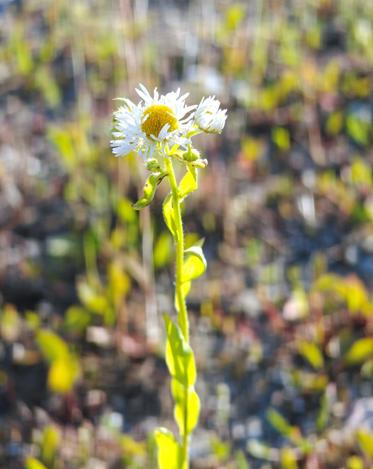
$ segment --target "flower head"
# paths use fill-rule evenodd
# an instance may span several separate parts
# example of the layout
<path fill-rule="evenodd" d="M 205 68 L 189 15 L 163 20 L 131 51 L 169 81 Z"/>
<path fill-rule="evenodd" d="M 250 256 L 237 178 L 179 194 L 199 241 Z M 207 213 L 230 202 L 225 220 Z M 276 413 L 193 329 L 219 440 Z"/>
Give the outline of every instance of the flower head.
<path fill-rule="evenodd" d="M 133 151 L 137 152 L 149 159 L 153 158 L 154 152 L 157 148 L 161 153 L 166 147 L 179 149 L 187 153 L 191 147 L 191 137 L 201 132 L 212 133 L 220 133 L 225 125 L 226 115 L 226 110 L 220 109 L 220 102 L 214 97 L 203 98 L 198 106 L 187 106 L 185 102 L 188 94 L 180 95 L 180 89 L 161 96 L 155 88 L 152 95 L 141 83 L 136 91 L 141 100 L 136 104 L 127 98 L 120 98 L 123 104 L 114 114 L 114 122 L 113 139 L 111 143 L 112 150 L 115 156 L 124 156 Z"/>
<path fill-rule="evenodd" d="M 123 105 L 114 114 L 114 123 L 113 139 L 110 145 L 115 156 L 125 156 L 132 151 L 136 151 L 148 158 L 152 156 L 157 145 L 174 144 L 185 147 L 189 141 L 186 135 L 191 125 L 194 113 L 195 106 L 186 106 L 185 101 L 189 94 L 180 95 L 180 89 L 161 96 L 155 88 L 153 97 L 141 83 L 136 92 L 142 100 L 136 105 L 130 100 L 122 97 Z"/>
<path fill-rule="evenodd" d="M 196 110 L 194 119 L 197 126 L 203 131 L 207 133 L 220 133 L 224 127 L 227 116 L 226 115 L 226 109 L 220 109 L 220 102 L 213 96 L 202 99 Z"/>

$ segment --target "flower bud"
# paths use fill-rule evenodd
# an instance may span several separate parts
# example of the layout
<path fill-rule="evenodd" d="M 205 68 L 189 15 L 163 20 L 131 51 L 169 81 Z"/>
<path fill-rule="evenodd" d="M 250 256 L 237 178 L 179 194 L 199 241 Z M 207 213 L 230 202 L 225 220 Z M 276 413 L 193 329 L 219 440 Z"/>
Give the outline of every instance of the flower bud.
<path fill-rule="evenodd" d="M 226 109 L 220 109 L 220 102 L 213 97 L 210 97 L 202 99 L 196 110 L 195 115 L 195 122 L 198 127 L 203 131 L 207 133 L 220 133 L 224 127 L 227 116 L 226 115 Z"/>
<path fill-rule="evenodd" d="M 161 168 L 159 162 L 156 158 L 151 158 L 146 161 L 146 167 L 149 171 L 154 172 L 161 172 Z"/>
<path fill-rule="evenodd" d="M 198 160 L 200 157 L 200 152 L 197 150 L 193 148 L 189 148 L 188 151 L 183 154 L 183 159 L 188 162 L 192 162 Z"/>

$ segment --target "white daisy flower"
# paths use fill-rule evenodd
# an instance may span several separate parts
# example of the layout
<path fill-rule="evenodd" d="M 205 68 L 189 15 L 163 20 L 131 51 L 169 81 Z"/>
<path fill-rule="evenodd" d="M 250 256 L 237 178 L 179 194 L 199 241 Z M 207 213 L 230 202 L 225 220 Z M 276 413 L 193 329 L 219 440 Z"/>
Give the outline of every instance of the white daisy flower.
<path fill-rule="evenodd" d="M 196 125 L 203 131 L 207 133 L 221 133 L 224 127 L 227 116 L 226 114 L 227 110 L 225 109 L 220 109 L 220 103 L 214 96 L 210 96 L 202 99 L 195 112 L 194 120 Z"/>
<path fill-rule="evenodd" d="M 156 148 L 166 144 L 172 145 L 176 144 L 185 148 L 190 141 L 186 136 L 193 122 L 195 106 L 186 106 L 185 101 L 189 94 L 180 95 L 180 89 L 161 96 L 155 88 L 153 97 L 141 83 L 136 91 L 142 100 L 136 105 L 130 99 L 122 98 L 124 104 L 114 114 L 115 123 L 111 145 L 114 156 L 127 156 L 131 151 L 135 151 L 150 159 Z"/>

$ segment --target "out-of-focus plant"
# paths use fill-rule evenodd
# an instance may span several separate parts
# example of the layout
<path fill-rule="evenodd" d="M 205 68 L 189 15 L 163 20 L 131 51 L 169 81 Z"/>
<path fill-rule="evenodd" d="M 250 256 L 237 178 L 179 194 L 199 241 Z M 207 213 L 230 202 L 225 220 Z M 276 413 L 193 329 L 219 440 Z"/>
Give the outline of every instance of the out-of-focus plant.
<path fill-rule="evenodd" d="M 71 390 L 79 374 L 79 364 L 77 359 L 74 354 L 70 351 L 68 346 L 62 338 L 49 330 L 40 329 L 36 335 L 36 340 L 44 358 L 49 364 L 48 381 L 48 385 L 51 390 L 58 393 L 67 393 Z"/>
<path fill-rule="evenodd" d="M 158 448 L 158 464 L 161 469 L 189 469 L 189 442 L 191 434 L 197 424 L 200 410 L 200 401 L 195 389 L 197 374 L 194 354 L 190 345 L 189 332 L 189 321 L 186 303 L 186 299 L 191 287 L 191 282 L 203 274 L 206 268 L 206 262 L 202 249 L 202 241 L 186 249 L 182 219 L 182 204 L 188 195 L 198 189 L 198 169 L 206 167 L 207 163 L 193 146 L 191 138 L 201 133 L 221 133 L 226 119 L 226 111 L 221 109 L 219 101 L 212 97 L 203 98 L 198 106 L 186 106 L 185 101 L 187 94 L 180 96 L 180 90 L 160 96 L 156 89 L 152 97 L 144 86 L 141 84 L 137 92 L 142 100 L 137 105 L 128 99 L 122 98 L 123 104 L 114 114 L 115 123 L 111 145 L 115 156 L 124 156 L 134 151 L 140 154 L 146 159 L 146 167 L 151 173 L 144 185 L 143 195 L 134 205 L 134 209 L 141 210 L 152 202 L 158 185 L 167 177 L 170 187 L 170 192 L 166 197 L 163 204 L 163 214 L 165 222 L 174 240 L 176 255 L 175 280 L 175 307 L 178 313 L 176 324 L 168 314 L 164 316 L 167 337 L 166 346 L 166 361 L 171 377 L 171 391 L 175 402 L 174 415 L 181 439 L 177 440 L 172 432 L 164 428 L 160 428 L 155 431 L 155 438 Z M 174 167 L 178 162 L 185 173 L 178 183 Z"/>

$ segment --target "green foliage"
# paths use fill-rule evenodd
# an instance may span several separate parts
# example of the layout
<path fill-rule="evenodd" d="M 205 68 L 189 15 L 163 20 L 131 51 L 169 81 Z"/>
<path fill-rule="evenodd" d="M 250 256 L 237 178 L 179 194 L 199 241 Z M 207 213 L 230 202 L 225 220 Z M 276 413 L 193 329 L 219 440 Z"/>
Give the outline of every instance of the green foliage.
<path fill-rule="evenodd" d="M 369 337 L 365 337 L 354 342 L 348 351 L 345 356 L 345 360 L 348 364 L 353 365 L 360 364 L 370 358 L 373 354 L 373 338 Z"/>
<path fill-rule="evenodd" d="M 71 391 L 75 382 L 79 375 L 79 364 L 75 356 L 70 351 L 67 345 L 59 336 L 48 330 L 40 329 L 36 335 L 36 341 L 44 358 L 49 362 L 48 383 L 49 388 L 54 392 L 63 394 Z"/>
<path fill-rule="evenodd" d="M 211 444 L 213 454 L 219 462 L 219 463 L 223 463 L 227 461 L 230 455 L 231 451 L 231 445 L 228 443 L 223 441 L 217 437 L 214 436 L 211 440 L 210 444 Z"/>
<path fill-rule="evenodd" d="M 357 437 L 359 445 L 361 449 L 366 456 L 368 458 L 372 458 L 373 460 L 373 433 L 365 429 L 360 429 L 357 433 Z"/>
<path fill-rule="evenodd" d="M 47 467 L 38 460 L 34 458 L 30 457 L 26 459 L 25 465 L 25 469 L 47 469 Z"/>
<path fill-rule="evenodd" d="M 42 434 L 41 445 L 41 456 L 43 461 L 49 466 L 51 466 L 55 458 L 58 447 L 60 443 L 60 436 L 59 432 L 56 427 L 50 425 L 45 427 Z"/>
<path fill-rule="evenodd" d="M 316 369 L 321 369 L 324 365 L 324 361 L 322 353 L 319 347 L 313 342 L 305 341 L 301 341 L 298 345 L 298 349 L 300 354 Z"/>
<path fill-rule="evenodd" d="M 183 268 L 183 283 L 188 282 L 197 278 L 201 276 L 205 272 L 207 265 L 207 263 L 202 250 L 201 246 L 193 246 L 185 250 L 186 257 Z"/>
<path fill-rule="evenodd" d="M 238 450 L 235 456 L 235 469 L 250 469 L 250 466 L 246 459 L 246 458 L 243 452 Z"/>
<path fill-rule="evenodd" d="M 162 232 L 157 239 L 154 246 L 154 254 L 153 252 L 154 260 L 154 266 L 157 268 L 161 268 L 165 266 L 169 263 L 171 257 L 172 251 L 172 240 L 169 234 L 165 232 Z"/>
<path fill-rule="evenodd" d="M 267 419 L 276 430 L 282 435 L 287 438 L 293 443 L 297 445 L 303 452 L 308 453 L 312 449 L 312 445 L 305 439 L 301 435 L 299 428 L 291 425 L 289 423 L 280 413 L 273 409 L 269 409 L 267 413 Z"/>
<path fill-rule="evenodd" d="M 41 352 L 46 360 L 51 363 L 57 360 L 64 359 L 69 356 L 69 350 L 67 345 L 61 338 L 51 331 L 42 329 L 37 333 L 36 340 Z"/>
<path fill-rule="evenodd" d="M 195 427 L 198 421 L 200 406 L 199 398 L 194 389 L 194 385 L 196 380 L 196 369 L 193 351 L 184 339 L 179 326 L 175 325 L 169 317 L 164 315 L 167 335 L 166 350 L 166 362 L 172 379 L 171 384 L 171 389 L 173 397 L 175 401 L 175 419 L 179 427 L 179 431 L 181 435 L 190 434 Z"/>
<path fill-rule="evenodd" d="M 164 428 L 158 428 L 154 434 L 158 450 L 158 465 L 159 469 L 180 469 L 180 447 L 177 441 L 172 433 L 168 430 Z"/>
<path fill-rule="evenodd" d="M 275 128 L 272 134 L 272 138 L 274 142 L 280 150 L 288 150 L 290 146 L 290 136 L 288 130 L 284 128 Z"/>
<path fill-rule="evenodd" d="M 166 197 L 163 203 L 163 216 L 166 224 L 168 228 L 173 236 L 174 238 L 176 235 L 176 227 L 175 223 L 174 216 L 173 202 L 172 193 L 169 193 Z"/>
<path fill-rule="evenodd" d="M 196 190 L 197 190 L 198 186 L 197 173 L 197 169 L 191 165 L 187 165 L 187 170 L 184 176 L 181 180 L 179 184 L 179 196 L 181 200 L 183 199 L 192 192 Z"/>
<path fill-rule="evenodd" d="M 281 451 L 280 457 L 281 463 L 281 468 L 284 469 L 296 469 L 298 468 L 297 459 L 294 449 L 288 448 L 283 448 Z"/>
<path fill-rule="evenodd" d="M 149 205 L 153 201 L 154 197 L 157 187 L 164 178 L 167 173 L 164 172 L 160 173 L 155 173 L 150 175 L 147 179 L 144 186 L 143 191 L 143 195 L 133 206 L 134 209 L 139 210 Z"/>

